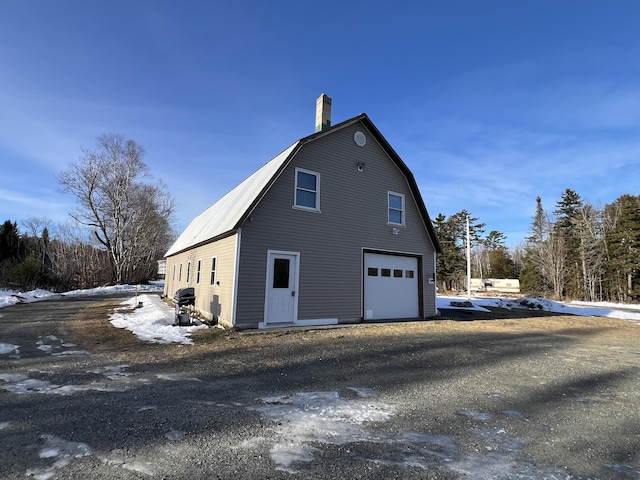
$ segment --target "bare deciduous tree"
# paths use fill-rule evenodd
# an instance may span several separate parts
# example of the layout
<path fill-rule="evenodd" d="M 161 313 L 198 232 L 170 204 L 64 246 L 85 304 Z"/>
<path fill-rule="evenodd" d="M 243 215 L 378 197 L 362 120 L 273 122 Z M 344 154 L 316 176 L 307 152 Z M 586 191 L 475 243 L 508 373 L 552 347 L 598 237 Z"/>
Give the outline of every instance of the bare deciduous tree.
<path fill-rule="evenodd" d="M 134 141 L 117 134 L 102 134 L 97 139 L 98 147 L 95 151 L 83 149 L 80 160 L 70 164 L 69 169 L 60 175 L 59 182 L 63 191 L 74 196 L 79 202 L 78 208 L 70 214 L 74 220 L 91 228 L 96 241 L 109 253 L 112 281 L 119 283 L 148 279 L 151 265 L 155 267 L 157 258 L 161 257 L 168 245 L 171 229 L 171 218 L 174 208 L 174 202 L 161 183 L 143 183 L 144 179 L 149 179 L 147 166 L 143 161 L 144 149 Z"/>
<path fill-rule="evenodd" d="M 540 197 L 536 198 L 537 206 L 531 229 L 531 236 L 527 238 L 527 255 L 541 276 L 553 289 L 553 294 L 556 299 L 562 299 L 566 281 L 566 272 L 567 246 L 563 235 L 555 226 L 547 213 L 543 209 Z"/>
<path fill-rule="evenodd" d="M 581 264 L 583 287 L 583 295 L 585 300 L 594 301 L 602 301 L 603 297 L 602 284 L 605 271 L 606 260 L 605 229 L 603 219 L 603 213 L 602 209 L 598 209 L 585 202 L 579 213 L 575 226 L 577 236 L 580 242 L 578 252 Z"/>
<path fill-rule="evenodd" d="M 56 288 L 62 290 L 81 288 L 90 288 L 108 283 L 111 279 L 109 258 L 106 251 L 92 246 L 90 241 L 92 236 L 84 227 L 76 222 L 70 221 L 57 226 L 55 239 L 51 242 L 49 256 L 56 281 Z"/>

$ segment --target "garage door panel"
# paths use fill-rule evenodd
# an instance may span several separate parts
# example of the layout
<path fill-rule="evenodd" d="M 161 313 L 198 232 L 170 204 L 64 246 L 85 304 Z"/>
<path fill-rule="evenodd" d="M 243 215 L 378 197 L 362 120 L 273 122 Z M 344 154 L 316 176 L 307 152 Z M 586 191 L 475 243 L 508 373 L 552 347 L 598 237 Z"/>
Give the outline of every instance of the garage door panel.
<path fill-rule="evenodd" d="M 365 253 L 364 264 L 364 319 L 371 319 L 414 318 L 419 317 L 418 259 L 414 257 L 368 253 Z"/>

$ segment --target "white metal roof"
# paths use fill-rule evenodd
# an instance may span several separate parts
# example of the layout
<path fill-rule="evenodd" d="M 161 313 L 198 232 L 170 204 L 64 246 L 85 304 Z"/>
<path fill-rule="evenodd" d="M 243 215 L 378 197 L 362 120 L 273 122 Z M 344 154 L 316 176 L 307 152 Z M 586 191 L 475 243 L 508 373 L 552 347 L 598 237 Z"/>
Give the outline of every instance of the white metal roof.
<path fill-rule="evenodd" d="M 298 145 L 301 141 L 297 141 L 285 150 L 268 162 L 206 210 L 195 218 L 166 253 L 164 257 L 167 257 L 228 232 L 235 228 L 242 217 L 253 204 L 254 202 Z"/>
<path fill-rule="evenodd" d="M 240 222 L 243 218 L 256 203 L 279 171 L 290 159 L 296 149 L 306 143 L 358 122 L 362 122 L 373 135 L 392 160 L 400 169 L 406 177 L 430 237 L 437 252 L 441 252 L 441 247 L 419 190 L 412 173 L 371 121 L 366 114 L 362 114 L 297 141 L 263 166 L 201 214 L 195 218 L 166 253 L 165 257 L 173 255 L 194 246 L 205 242 L 238 228 Z"/>

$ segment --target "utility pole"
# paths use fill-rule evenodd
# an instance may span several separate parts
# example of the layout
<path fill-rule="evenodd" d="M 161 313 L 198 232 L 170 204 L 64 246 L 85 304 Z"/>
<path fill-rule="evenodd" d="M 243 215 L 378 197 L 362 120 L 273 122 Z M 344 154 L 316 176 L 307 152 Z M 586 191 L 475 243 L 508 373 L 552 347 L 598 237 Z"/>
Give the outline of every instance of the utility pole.
<path fill-rule="evenodd" d="M 471 297 L 471 266 L 470 243 L 470 233 L 469 216 L 467 213 L 466 224 L 467 256 L 467 296 L 469 300 Z"/>

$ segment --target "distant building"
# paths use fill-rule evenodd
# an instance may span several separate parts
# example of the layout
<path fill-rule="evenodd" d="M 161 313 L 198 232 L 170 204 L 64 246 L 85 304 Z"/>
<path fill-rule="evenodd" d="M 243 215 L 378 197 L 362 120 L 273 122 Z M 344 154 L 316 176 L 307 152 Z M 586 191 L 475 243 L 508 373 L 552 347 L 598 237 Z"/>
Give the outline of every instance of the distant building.
<path fill-rule="evenodd" d="M 160 279 L 165 279 L 166 275 L 166 260 L 162 259 L 157 261 L 158 265 L 157 274 L 157 278 Z"/>
<path fill-rule="evenodd" d="M 485 279 L 471 278 L 471 290 L 479 292 L 490 292 L 513 293 L 520 293 L 520 285 L 518 279 Z"/>

